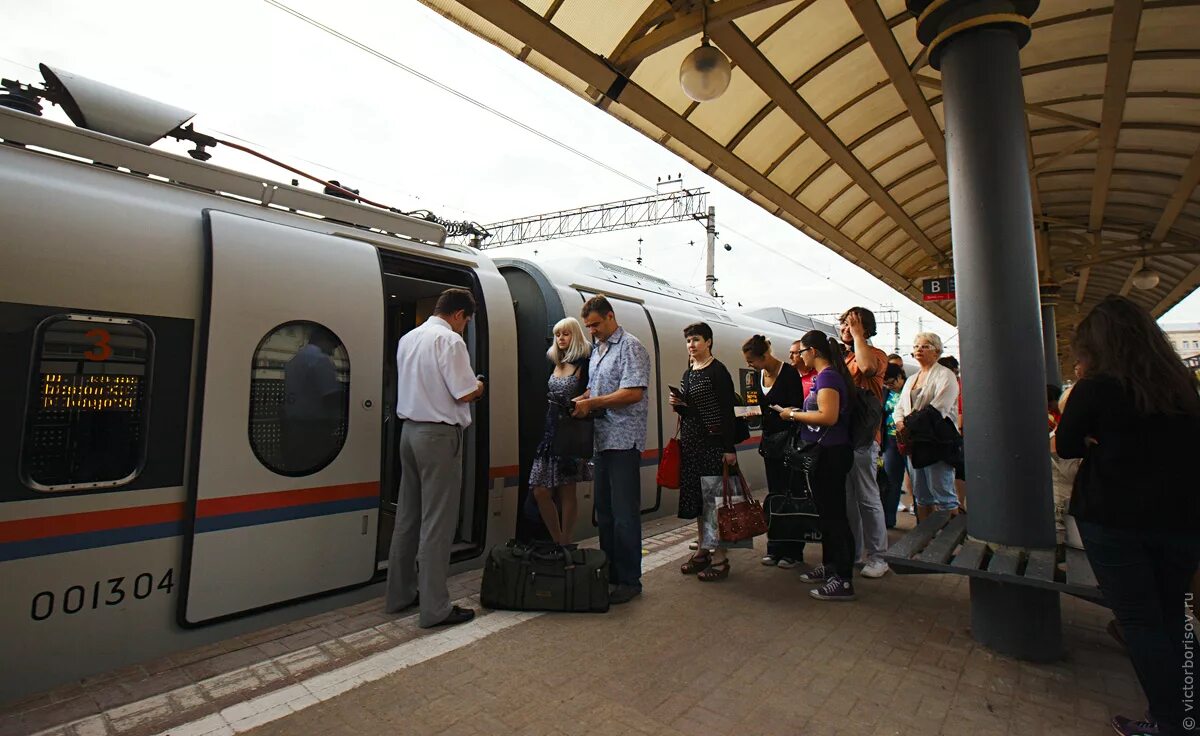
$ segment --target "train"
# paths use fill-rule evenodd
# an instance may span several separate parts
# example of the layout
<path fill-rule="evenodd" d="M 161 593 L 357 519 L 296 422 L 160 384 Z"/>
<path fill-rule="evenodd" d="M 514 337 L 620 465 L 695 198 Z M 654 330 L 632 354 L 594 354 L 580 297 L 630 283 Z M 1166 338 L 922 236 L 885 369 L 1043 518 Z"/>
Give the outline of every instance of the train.
<path fill-rule="evenodd" d="M 475 369 L 487 377 L 489 391 L 472 409 L 452 571 L 479 566 L 487 550 L 519 533 L 528 490 L 525 483 L 545 415 L 551 327 L 594 294 L 608 294 L 621 325 L 645 343 L 654 367 L 640 500 L 646 519 L 676 514 L 676 494 L 655 484 L 658 455 L 676 428 L 666 389 L 686 368 L 683 326 L 705 320 L 715 332 L 715 350 L 751 403 L 757 379 L 745 365 L 739 346 L 753 333 L 768 335 L 781 353 L 806 330 L 834 327 L 781 308 L 731 311 L 713 296 L 601 258 L 494 259 L 469 246 L 449 242 L 443 225 L 153 148 L 146 139 L 98 124 L 80 127 L 89 110 L 69 110 L 76 126 L 48 120 L 31 111 L 0 106 L 0 216 L 4 275 L 0 289 L 0 374 L 8 389 L 0 394 L 0 657 L 0 701 L 379 595 L 395 513 L 399 476 L 395 351 L 399 338 L 427 317 L 438 294 L 449 286 L 470 289 L 480 306 L 465 336 Z M 315 408 L 286 399 L 296 358 L 305 355 L 325 366 L 331 400 Z M 765 484 L 756 433 L 739 448 L 740 463 L 755 488 Z M 576 539 L 594 536 L 589 485 L 584 483 Z M 323 442 L 296 447 L 297 425 L 326 421 Z M 148 103 L 123 107 L 141 114 L 158 109 Z M 72 81 L 84 106 L 85 81 Z"/>

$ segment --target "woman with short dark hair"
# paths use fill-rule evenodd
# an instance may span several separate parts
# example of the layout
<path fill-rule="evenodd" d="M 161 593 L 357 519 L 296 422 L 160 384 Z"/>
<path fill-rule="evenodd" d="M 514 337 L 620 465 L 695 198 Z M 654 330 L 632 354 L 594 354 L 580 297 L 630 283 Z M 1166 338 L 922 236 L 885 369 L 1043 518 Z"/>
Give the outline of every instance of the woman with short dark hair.
<path fill-rule="evenodd" d="M 682 377 L 679 394 L 671 392 L 670 403 L 680 416 L 680 480 L 678 517 L 684 519 L 697 519 L 698 551 L 680 567 L 683 574 L 696 575 L 700 581 L 718 581 L 728 576 L 730 569 L 725 548 L 718 544 L 713 550 L 704 547 L 703 495 L 701 485 L 702 476 L 722 476 L 724 468 L 737 464 L 734 413 L 734 384 L 726 367 L 712 355 L 713 333 L 707 324 L 700 322 L 688 326 L 683 330 L 690 362 Z"/>
<path fill-rule="evenodd" d="M 1200 499 L 1192 460 L 1200 441 L 1200 400 L 1196 377 L 1190 374 L 1149 312 L 1125 297 L 1111 296 L 1100 302 L 1077 327 L 1072 344 L 1083 373 L 1066 404 L 1054 439 L 1059 457 L 1082 458 L 1070 505 L 1095 577 L 1123 632 L 1130 657 L 1150 707 L 1145 721 L 1118 716 L 1111 721 L 1116 732 L 1127 735 L 1182 734 L 1185 721 L 1185 596 L 1200 559 Z"/>
<path fill-rule="evenodd" d="M 810 591 L 811 596 L 820 600 L 835 601 L 854 600 L 855 596 L 852 580 L 855 557 L 855 542 L 848 522 L 846 480 L 854 458 L 850 440 L 850 386 L 854 385 L 846 367 L 840 341 L 813 329 L 801 338 L 800 356 L 806 366 L 817 370 L 817 375 L 801 411 L 791 406 L 778 412 L 784 420 L 799 423 L 799 438 L 810 445 L 815 456 L 813 471 L 803 474 L 812 490 L 818 512 L 822 539 L 823 564 L 801 575 L 801 581 L 819 584 L 819 588 Z"/>

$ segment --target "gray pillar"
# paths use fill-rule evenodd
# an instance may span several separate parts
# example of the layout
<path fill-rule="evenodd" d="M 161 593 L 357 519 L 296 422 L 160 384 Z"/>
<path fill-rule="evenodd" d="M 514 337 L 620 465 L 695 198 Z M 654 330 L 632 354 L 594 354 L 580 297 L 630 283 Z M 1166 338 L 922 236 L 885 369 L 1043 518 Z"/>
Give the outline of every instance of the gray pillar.
<path fill-rule="evenodd" d="M 1041 316 L 1043 339 L 1043 349 L 1046 373 L 1046 384 L 1062 387 L 1062 373 L 1058 354 L 1057 333 L 1055 321 L 1058 290 L 1057 286 L 1046 285 L 1041 288 Z"/>
<path fill-rule="evenodd" d="M 1055 544 L 1044 391 L 1046 375 L 1027 152 L 1019 48 L 1029 37 L 1028 17 L 1037 8 L 1037 0 L 951 0 L 937 5 L 928 0 L 908 0 L 908 8 L 921 19 L 917 35 L 925 44 L 940 39 L 930 50 L 930 64 L 941 70 L 961 358 L 970 535 L 996 545 L 1048 548 Z M 1038 595 L 1009 584 L 984 585 L 971 581 L 974 638 L 1004 654 L 1026 658 L 1038 650 L 1051 659 L 1061 653 L 1061 622 L 1057 594 Z M 984 25 L 971 24 L 987 15 Z"/>

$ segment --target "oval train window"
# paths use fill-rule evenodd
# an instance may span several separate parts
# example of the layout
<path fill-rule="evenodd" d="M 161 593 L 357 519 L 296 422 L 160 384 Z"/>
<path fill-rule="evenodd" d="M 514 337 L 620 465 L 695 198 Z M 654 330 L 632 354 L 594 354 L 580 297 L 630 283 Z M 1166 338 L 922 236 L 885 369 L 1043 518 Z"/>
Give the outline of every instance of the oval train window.
<path fill-rule="evenodd" d="M 315 322 L 297 321 L 277 326 L 261 340 L 253 356 L 250 396 L 249 441 L 256 456 L 270 471 L 289 476 L 302 476 L 317 472 L 335 459 L 345 442 L 349 411 L 350 363 L 345 346 L 331 330 Z"/>

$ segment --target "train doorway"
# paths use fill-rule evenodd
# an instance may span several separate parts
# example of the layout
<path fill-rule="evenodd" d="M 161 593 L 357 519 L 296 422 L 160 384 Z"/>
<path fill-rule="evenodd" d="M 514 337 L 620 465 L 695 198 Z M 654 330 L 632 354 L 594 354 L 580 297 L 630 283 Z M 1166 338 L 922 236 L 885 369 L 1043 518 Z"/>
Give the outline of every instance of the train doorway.
<path fill-rule="evenodd" d="M 478 311 L 464 335 L 475 371 L 486 375 L 487 323 L 483 297 L 474 276 L 469 270 L 383 254 L 384 275 L 383 422 L 379 530 L 375 554 L 378 570 L 385 570 L 396 518 L 398 495 L 403 469 L 399 457 L 399 446 L 403 425 L 396 415 L 397 379 L 396 350 L 400 339 L 408 332 L 424 323 L 433 313 L 438 296 L 447 288 L 464 288 L 476 296 Z M 454 562 L 479 556 L 484 550 L 487 505 L 488 415 L 486 400 L 473 406 L 473 422 L 465 434 L 466 446 L 458 523 L 456 527 L 452 558 Z"/>

